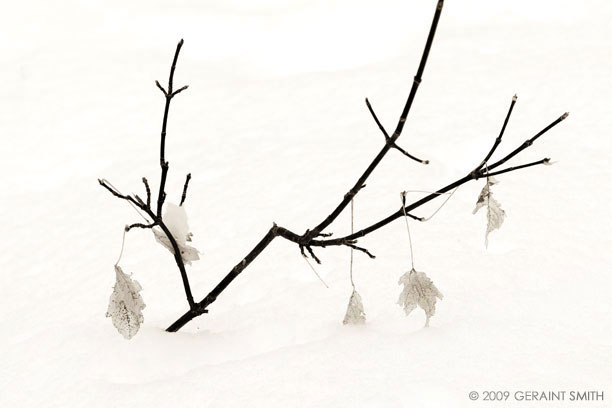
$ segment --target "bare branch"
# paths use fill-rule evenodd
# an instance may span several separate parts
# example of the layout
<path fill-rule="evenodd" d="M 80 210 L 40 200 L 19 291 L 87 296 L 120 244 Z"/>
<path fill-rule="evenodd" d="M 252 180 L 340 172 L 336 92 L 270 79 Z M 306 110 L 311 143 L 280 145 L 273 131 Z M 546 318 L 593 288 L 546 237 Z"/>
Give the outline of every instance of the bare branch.
<path fill-rule="evenodd" d="M 161 90 L 165 97 L 169 96 L 168 95 L 167 91 L 166 91 L 160 83 L 156 80 L 155 83 L 157 87 Z"/>
<path fill-rule="evenodd" d="M 156 223 L 149 224 L 135 223 L 134 224 L 127 226 L 126 226 L 125 230 L 128 231 L 129 231 L 134 228 L 150 229 L 157 225 Z"/>
<path fill-rule="evenodd" d="M 531 146 L 535 140 L 536 140 L 566 118 L 570 113 L 566 112 L 531 138 L 527 140 L 520 146 L 503 158 L 493 164 L 487 166 L 489 171 L 505 163 L 510 159 L 525 149 Z"/>
<path fill-rule="evenodd" d="M 307 246 L 305 246 L 306 249 L 309 253 L 312 258 L 313 259 L 314 259 L 317 264 L 321 264 L 321 262 L 319 258 L 315 255 L 312 249 L 308 244 Z"/>
<path fill-rule="evenodd" d="M 169 163 L 164 161 L 161 165 L 161 178 L 159 191 L 158 195 L 157 206 L 157 217 L 160 218 L 162 214 L 162 209 L 166 196 L 164 189 L 166 181 L 168 171 L 169 167 Z"/>
<path fill-rule="evenodd" d="M 366 249 L 353 244 L 347 244 L 349 243 L 345 244 L 343 245 L 345 245 L 356 250 L 363 252 L 368 255 L 371 259 L 373 259 L 377 258 Z"/>
<path fill-rule="evenodd" d="M 146 209 L 132 197 L 123 195 L 118 192 L 110 186 L 107 184 L 106 180 L 102 179 L 98 179 L 99 184 L 109 191 L 112 194 L 116 197 L 123 199 L 130 202 L 135 205 L 142 210 Z"/>
<path fill-rule="evenodd" d="M 172 93 L 171 96 L 172 97 L 176 96 L 176 95 L 185 90 L 190 86 L 186 85 L 177 90 Z"/>
<path fill-rule="evenodd" d="M 396 129 L 390 139 L 394 143 L 400 135 L 414 99 L 423 74 L 426 63 L 433 41 L 443 6 L 443 0 L 438 0 L 437 6 L 434 15 L 421 59 L 407 100 L 397 125 Z M 303 234 L 306 240 L 310 240 L 315 237 L 334 221 L 350 202 L 351 200 L 365 183 L 367 179 L 393 145 L 387 142 L 372 162 L 350 190 L 350 194 L 345 195 L 343 199 L 337 207 L 318 225 L 307 234 Z"/>
<path fill-rule="evenodd" d="M 173 94 L 173 86 L 174 74 L 179 54 L 183 44 L 182 38 L 177 45 L 175 53 L 170 71 L 167 92 L 165 93 L 166 99 L 162 124 L 160 150 L 160 158 L 161 174 L 157 206 L 157 216 L 161 217 L 162 208 L 165 198 L 165 194 L 164 190 L 168 168 L 168 163 L 165 159 L 165 144 L 169 109 Z"/>
<path fill-rule="evenodd" d="M 390 139 L 389 135 L 388 134 L 383 126 L 377 117 L 367 97 L 366 96 L 365 100 L 367 107 L 373 118 L 375 122 L 376 123 L 383 134 L 386 140 Z"/>
<path fill-rule="evenodd" d="M 181 199 L 180 204 L 180 206 L 182 206 L 186 198 L 187 191 L 189 182 L 191 178 L 191 173 L 187 174 L 185 182 Z"/>
<path fill-rule="evenodd" d="M 517 95 L 514 95 L 505 119 L 500 132 L 494 143 L 494 144 L 486 156 L 480 164 L 474 169 L 473 173 L 475 174 L 482 169 L 488 161 L 499 145 L 501 143 L 503 135 L 511 114 L 514 106 L 517 100 Z"/>
<path fill-rule="evenodd" d="M 479 177 L 479 178 L 484 177 L 489 177 L 498 175 L 509 172 L 542 164 L 550 164 L 550 158 L 544 158 L 544 159 L 537 161 L 517 166 L 510 167 L 506 169 L 501 170 L 494 172 L 486 172 Z"/>
<path fill-rule="evenodd" d="M 150 208 L 151 200 L 151 191 L 149 186 L 148 181 L 144 176 L 142 179 L 142 181 L 145 186 L 147 196 L 147 200 L 146 204 L 148 208 Z"/>
<path fill-rule="evenodd" d="M 411 159 L 415 161 L 419 162 L 423 164 L 429 164 L 429 160 L 420 159 L 410 154 L 400 147 L 393 141 L 391 139 L 377 117 L 368 99 L 369 98 L 365 98 L 366 104 L 373 118 L 385 137 L 386 143 L 392 144 L 390 145 Z"/>
<path fill-rule="evenodd" d="M 409 153 L 400 147 L 394 142 L 392 143 L 392 147 L 396 149 L 411 159 L 418 162 L 426 165 L 429 164 L 429 160 L 425 159 L 421 159 L 414 156 Z"/>

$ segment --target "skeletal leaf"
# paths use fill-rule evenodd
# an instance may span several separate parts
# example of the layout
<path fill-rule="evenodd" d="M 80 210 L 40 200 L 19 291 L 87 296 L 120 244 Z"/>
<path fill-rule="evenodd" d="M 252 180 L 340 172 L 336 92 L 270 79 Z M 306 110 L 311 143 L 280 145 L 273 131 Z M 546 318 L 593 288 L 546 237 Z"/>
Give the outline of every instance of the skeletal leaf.
<path fill-rule="evenodd" d="M 362 302 L 361 297 L 357 291 L 354 288 L 349 301 L 346 313 L 343 322 L 344 325 L 350 324 L 351 325 L 355 325 L 364 324 L 366 320 L 366 316 L 364 310 Z"/>
<path fill-rule="evenodd" d="M 397 303 L 402 306 L 406 315 L 408 315 L 418 306 L 425 311 L 426 317 L 425 327 L 429 327 L 429 318 L 435 314 L 435 308 L 437 299 L 443 300 L 443 296 L 424 272 L 418 272 L 413 269 L 400 277 L 398 284 L 404 286 Z"/>
<path fill-rule="evenodd" d="M 111 295 L 106 317 L 111 317 L 113 324 L 122 335 L 127 339 L 131 339 L 139 330 L 140 324 L 144 322 L 142 311 L 146 306 L 142 298 L 139 293 L 142 289 L 141 285 L 136 280 L 132 280 L 130 276 L 124 273 L 119 265 L 115 265 L 116 277 L 116 282 Z"/>
<path fill-rule="evenodd" d="M 505 217 L 505 212 L 498 201 L 493 198 L 493 193 L 491 190 L 491 186 L 498 183 L 498 181 L 492 177 L 488 177 L 485 185 L 480 193 L 475 207 L 472 214 L 475 214 L 481 208 L 485 206 L 487 207 L 487 228 L 485 236 L 485 246 L 488 246 L 488 236 L 490 232 L 501 227 Z"/>
<path fill-rule="evenodd" d="M 178 241 L 180 240 L 175 239 L 179 248 L 183 262 L 187 265 L 191 265 L 191 261 L 195 261 L 200 259 L 199 255 L 199 251 L 195 248 L 186 244 L 185 241 L 191 241 L 191 234 L 188 234 L 183 242 Z M 169 250 L 174 255 L 174 250 L 169 239 L 163 231 L 156 228 L 152 228 L 156 241 Z"/>

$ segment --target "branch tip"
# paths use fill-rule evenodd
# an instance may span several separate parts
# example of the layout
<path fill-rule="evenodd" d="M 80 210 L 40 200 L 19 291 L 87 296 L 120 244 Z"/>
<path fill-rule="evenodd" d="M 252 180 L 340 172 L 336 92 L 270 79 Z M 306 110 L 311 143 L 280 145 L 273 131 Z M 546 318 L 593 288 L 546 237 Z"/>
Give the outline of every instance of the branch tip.
<path fill-rule="evenodd" d="M 516 102 L 518 98 L 516 94 L 512 97 L 512 101 L 515 102 Z"/>
<path fill-rule="evenodd" d="M 155 80 L 155 83 L 157 87 L 161 90 L 165 97 L 166 96 L 167 98 L 167 92 L 159 82 L 160 81 Z"/>
<path fill-rule="evenodd" d="M 563 120 L 567 118 L 569 114 L 569 112 L 565 112 L 561 117 L 560 119 Z"/>

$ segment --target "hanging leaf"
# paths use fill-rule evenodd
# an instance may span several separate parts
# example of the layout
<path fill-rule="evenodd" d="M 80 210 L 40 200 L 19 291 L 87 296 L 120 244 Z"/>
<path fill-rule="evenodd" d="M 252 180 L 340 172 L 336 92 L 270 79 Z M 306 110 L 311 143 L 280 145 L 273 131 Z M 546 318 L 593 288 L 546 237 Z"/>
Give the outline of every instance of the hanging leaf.
<path fill-rule="evenodd" d="M 142 289 L 141 285 L 136 280 L 132 280 L 130 276 L 124 273 L 119 265 L 115 265 L 116 276 L 116 280 L 110 300 L 107 312 L 105 317 L 111 317 L 114 325 L 121 334 L 127 339 L 131 339 L 138 331 L 144 320 L 142 312 L 146 305 L 139 293 Z"/>
<path fill-rule="evenodd" d="M 487 207 L 487 228 L 485 236 L 485 246 L 488 247 L 488 236 L 490 232 L 501 227 L 505 217 L 505 212 L 498 201 L 493 198 L 493 194 L 491 190 L 491 186 L 498 183 L 498 181 L 492 177 L 487 177 L 487 182 L 480 193 L 475 207 L 472 214 L 475 214 L 481 208 L 485 206 Z"/>
<path fill-rule="evenodd" d="M 400 277 L 398 284 L 403 284 L 404 288 L 399 297 L 398 304 L 403 307 L 405 314 L 408 315 L 418 306 L 425 311 L 426 317 L 425 327 L 429 327 L 429 320 L 435 313 L 435 309 L 437 298 L 442 300 L 443 296 L 424 272 L 418 272 L 413 269 Z"/>
<path fill-rule="evenodd" d="M 366 316 L 364 310 L 362 302 L 361 297 L 357 291 L 354 288 L 349 301 L 346 313 L 343 322 L 344 325 L 350 324 L 351 325 L 355 325 L 364 324 L 366 320 Z"/>

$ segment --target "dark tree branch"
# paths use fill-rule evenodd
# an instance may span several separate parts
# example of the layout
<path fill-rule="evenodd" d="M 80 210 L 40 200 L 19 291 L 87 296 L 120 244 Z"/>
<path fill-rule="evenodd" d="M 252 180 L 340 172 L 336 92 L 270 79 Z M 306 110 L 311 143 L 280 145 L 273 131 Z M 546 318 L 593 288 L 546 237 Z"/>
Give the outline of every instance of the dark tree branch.
<path fill-rule="evenodd" d="M 367 100 L 367 105 L 375 121 L 385 136 L 386 142 L 384 146 L 354 185 L 345 195 L 341 203 L 316 227 L 300 235 L 275 224 L 245 258 L 235 265 L 207 296 L 198 303 L 194 302 L 179 246 L 162 220 L 161 211 L 166 195 L 164 190 L 168 169 L 168 163 L 165 159 L 165 139 L 170 100 L 177 94 L 188 87 L 183 87 L 173 93 L 173 78 L 177 60 L 183 41 L 178 44 L 171 69 L 167 91 L 156 82 L 166 97 L 166 102 L 162 127 L 160 153 L 161 177 L 156 214 L 150 207 L 150 198 L 144 203 L 139 197 L 124 196 L 109 186 L 103 180 L 99 180 L 100 184 L 117 197 L 128 201 L 142 210 L 152 218 L 152 224 L 134 224 L 128 228 L 151 228 L 157 224 L 167 236 L 173 248 L 175 259 L 180 271 L 190 309 L 166 330 L 172 332 L 177 331 L 195 317 L 208 312 L 208 308 L 228 286 L 276 237 L 280 236 L 298 245 L 304 257 L 307 251 L 316 262 L 321 263 L 313 251 L 313 247 L 344 246 L 363 252 L 369 256 L 375 258 L 367 249 L 357 246 L 357 239 L 381 228 L 396 219 L 407 215 L 418 220 L 423 220 L 408 213 L 409 212 L 471 180 L 512 171 L 540 164 L 547 164 L 549 159 L 542 160 L 493 172 L 491 170 L 501 165 L 531 145 L 538 138 L 567 117 L 567 113 L 562 116 L 502 159 L 487 167 L 486 172 L 482 169 L 499 145 L 515 101 L 514 98 L 499 136 L 483 162 L 472 172 L 435 192 L 408 205 L 405 204 L 405 193 L 403 197 L 403 205 L 399 210 L 366 228 L 343 237 L 330 239 L 331 234 L 321 232 L 332 223 L 346 207 L 358 192 L 365 187 L 366 180 L 391 148 L 396 148 L 409 157 L 413 157 L 395 144 L 402 131 L 421 80 L 443 6 L 443 0 L 438 0 L 437 6 L 421 59 L 407 100 L 395 130 L 390 137 L 384 129 Z M 188 174 L 184 187 L 181 206 L 185 199 L 190 177 Z M 143 179 L 146 189 L 149 196 L 148 183 Z"/>
<path fill-rule="evenodd" d="M 315 255 L 310 245 L 306 245 L 308 246 L 305 246 L 306 250 L 307 250 L 311 257 L 317 264 L 321 264 L 321 262 L 319 258 Z"/>
<path fill-rule="evenodd" d="M 369 111 L 379 128 L 382 132 L 385 137 L 386 143 L 392 144 L 392 147 L 396 149 L 411 159 L 424 164 L 429 164 L 429 160 L 420 159 L 410 154 L 400 147 L 394 142 L 391 139 L 385 129 L 380 122 L 375 113 L 367 97 L 365 100 Z"/>
<path fill-rule="evenodd" d="M 157 216 L 161 218 L 162 209 L 165 199 L 165 186 L 168 169 L 168 163 L 165 159 L 165 145 L 168 119 L 170 104 L 173 97 L 178 93 L 187 88 L 186 86 L 173 93 L 173 86 L 174 74 L 179 54 L 183 44 L 182 38 L 177 45 L 175 53 L 170 71 L 167 92 L 162 88 L 156 80 L 158 87 L 164 92 L 166 101 L 164 110 L 164 114 L 162 124 L 160 150 L 160 158 L 161 174 L 157 205 Z"/>
<path fill-rule="evenodd" d="M 353 244 L 346 243 L 345 245 L 353 249 L 363 252 L 368 255 L 371 259 L 374 259 L 377 258 L 366 249 Z"/>
<path fill-rule="evenodd" d="M 146 207 L 150 208 L 151 202 L 151 191 L 148 182 L 148 180 L 144 177 L 143 176 L 142 181 L 145 186 L 147 197 Z"/>
<path fill-rule="evenodd" d="M 106 189 L 117 198 L 123 199 L 133 204 L 137 207 L 142 210 L 147 210 L 143 206 L 132 197 L 130 196 L 126 196 L 121 194 L 115 190 L 107 184 L 106 180 L 100 179 L 98 179 L 99 184 Z"/>
<path fill-rule="evenodd" d="M 169 163 L 164 161 L 161 165 L 161 172 L 160 189 L 158 194 L 157 207 L 157 216 L 159 219 L 162 215 L 162 210 L 163 206 L 166 196 L 164 189 L 166 181 L 169 168 Z"/>
<path fill-rule="evenodd" d="M 347 236 L 334 239 L 324 240 L 312 240 L 309 245 L 316 246 L 323 246 L 343 245 L 343 240 L 356 240 L 370 233 L 379 229 L 404 215 L 404 210 L 408 213 L 413 210 L 451 190 L 471 180 L 486 177 L 487 173 L 478 172 L 475 177 L 472 171 L 471 173 L 425 197 L 399 210 L 385 218 L 370 226 Z M 528 147 L 532 145 L 533 141 L 545 133 L 561 121 L 566 118 L 568 114 L 563 115 L 533 137 L 524 143 L 503 159 L 493 165 L 488 167 L 489 170 L 500 165 L 502 161 L 506 161 Z M 488 172 L 489 176 L 508 172 L 540 164 L 545 164 L 550 160 L 544 159 L 543 160 L 525 165 L 509 168 L 499 172 Z"/>
<path fill-rule="evenodd" d="M 385 138 L 385 141 L 389 140 L 390 138 L 384 127 L 379 120 L 372 107 L 367 97 L 366 96 L 365 100 L 367 107 L 373 118 L 375 122 L 383 134 Z"/>
<path fill-rule="evenodd" d="M 188 87 L 190 86 L 186 85 L 182 87 L 174 92 L 173 92 L 171 96 L 173 97 L 180 93 L 181 92 L 187 89 L 188 89 Z"/>
<path fill-rule="evenodd" d="M 149 224 L 135 223 L 128 226 L 126 226 L 125 230 L 128 231 L 129 231 L 134 228 L 151 229 L 158 224 L 155 223 Z"/>
<path fill-rule="evenodd" d="M 525 149 L 529 147 L 540 137 L 569 116 L 569 112 L 566 112 L 531 138 L 527 140 L 520 146 L 503 158 L 493 164 L 487 166 L 488 170 L 489 171 L 505 163 L 513 157 Z"/>
<path fill-rule="evenodd" d="M 280 236 L 298 245 L 303 255 L 306 256 L 303 248 L 306 248 L 314 259 L 318 261 L 313 252 L 311 247 L 348 246 L 363 252 L 370 256 L 374 257 L 369 251 L 355 245 L 358 239 L 383 227 L 413 210 L 433 200 L 467 182 L 488 176 L 479 172 L 476 177 L 471 173 L 441 188 L 435 192 L 412 203 L 370 226 L 341 238 L 320 240 L 312 239 L 305 246 L 304 237 L 275 224 L 272 228 L 242 262 L 236 265 L 228 275 L 202 300 L 171 325 L 166 331 L 173 332 L 177 331 L 191 320 L 203 313 L 206 309 L 229 284 L 239 274 L 259 255 L 276 236 Z M 487 175 L 500 174 L 539 164 L 546 164 L 550 160 L 544 159 L 540 161 L 507 169 Z M 564 115 L 528 141 L 532 142 L 568 115 Z M 530 146 L 525 143 L 515 150 L 514 155 Z M 405 204 L 405 195 L 402 195 L 403 200 Z M 422 220 L 421 218 L 410 216 L 416 219 Z"/>
<path fill-rule="evenodd" d="M 187 174 L 185 182 L 183 189 L 182 198 L 181 196 L 180 206 L 182 206 L 183 205 L 186 198 L 187 191 L 189 182 L 190 182 L 191 177 L 191 173 L 190 173 L 188 174 Z"/>
<path fill-rule="evenodd" d="M 161 91 L 164 95 L 166 98 L 168 95 L 167 91 L 162 87 L 163 86 L 159 83 L 160 82 L 156 80 L 155 83 L 156 85 Z"/>
<path fill-rule="evenodd" d="M 278 228 L 275 224 L 249 254 L 236 265 L 233 268 L 227 276 L 201 301 L 193 308 L 182 316 L 165 330 L 169 332 L 176 332 L 187 323 L 204 312 L 209 305 L 214 302 L 217 298 L 234 279 L 267 247 L 278 234 Z"/>
<path fill-rule="evenodd" d="M 494 144 L 486 156 L 480 164 L 474 169 L 473 173 L 475 174 L 479 171 L 485 166 L 492 155 L 500 144 L 508 122 L 514 106 L 517 100 L 517 95 L 514 95 L 510 106 L 500 132 L 494 143 Z"/>
<path fill-rule="evenodd" d="M 434 15 L 421 59 L 406 103 L 402 112 L 396 128 L 393 134 L 390 138 L 391 143 L 386 143 L 381 150 L 340 203 L 324 220 L 308 233 L 303 235 L 302 242 L 307 243 L 315 237 L 334 221 L 346 207 L 363 186 L 370 175 L 387 153 L 392 146 L 400 136 L 420 83 L 436 30 L 443 6 L 443 0 L 439 0 Z"/>
<path fill-rule="evenodd" d="M 169 76 L 168 86 L 167 90 L 162 87 L 157 80 L 155 82 L 158 88 L 164 93 L 165 99 L 165 103 L 164 114 L 162 124 L 160 150 L 160 159 L 161 173 L 156 212 L 151 209 L 151 193 L 147 178 L 142 178 L 147 194 L 147 201 L 146 203 L 137 195 L 133 198 L 129 196 L 123 196 L 106 184 L 103 180 L 99 180 L 100 184 L 117 197 L 129 201 L 148 214 L 154 222 L 148 225 L 138 223 L 128 227 L 151 228 L 158 225 L 167 237 L 173 249 L 175 260 L 180 272 L 190 310 L 199 310 L 194 301 L 184 263 L 179 246 L 162 219 L 162 209 L 166 198 L 165 187 L 169 165 L 165 158 L 165 143 L 170 103 L 173 97 L 180 92 L 188 88 L 185 86 L 173 93 L 173 82 L 175 69 L 180 51 L 184 41 L 181 39 L 176 48 Z M 187 185 L 185 185 L 185 195 Z"/>
<path fill-rule="evenodd" d="M 395 143 L 393 143 L 392 146 L 394 148 L 406 156 L 413 160 L 425 165 L 429 164 L 429 160 L 425 159 L 421 159 L 414 156 L 409 153 Z"/>
<path fill-rule="evenodd" d="M 544 159 L 537 161 L 517 166 L 510 167 L 506 169 L 497 171 L 495 172 L 486 172 L 481 176 L 484 177 L 489 177 L 498 175 L 516 170 L 517 170 L 530 167 L 537 165 L 546 164 L 544 165 L 550 164 L 550 158 L 544 158 Z"/>

